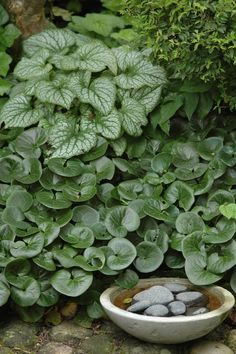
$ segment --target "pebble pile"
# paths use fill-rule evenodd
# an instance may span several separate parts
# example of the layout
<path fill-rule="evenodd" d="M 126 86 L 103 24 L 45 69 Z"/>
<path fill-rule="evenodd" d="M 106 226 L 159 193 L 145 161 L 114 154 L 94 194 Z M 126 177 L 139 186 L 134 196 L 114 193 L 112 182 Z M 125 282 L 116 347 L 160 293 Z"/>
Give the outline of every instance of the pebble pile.
<path fill-rule="evenodd" d="M 171 283 L 167 283 L 162 286 L 153 286 L 145 290 L 140 292 L 133 297 L 131 305 L 127 309 L 127 311 L 141 314 L 149 316 L 167 317 L 174 316 L 192 316 L 202 314 L 209 312 L 209 310 L 206 306 L 209 300 L 207 296 L 201 292 L 188 289 L 185 285 Z"/>

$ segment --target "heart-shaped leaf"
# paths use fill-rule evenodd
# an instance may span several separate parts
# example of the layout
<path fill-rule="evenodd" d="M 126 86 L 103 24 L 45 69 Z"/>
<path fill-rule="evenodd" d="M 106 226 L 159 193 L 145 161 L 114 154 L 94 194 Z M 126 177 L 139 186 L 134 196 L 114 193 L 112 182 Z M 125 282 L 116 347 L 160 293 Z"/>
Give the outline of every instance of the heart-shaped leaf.
<path fill-rule="evenodd" d="M 167 171 L 172 161 L 172 156 L 168 153 L 163 152 L 158 154 L 152 159 L 151 164 L 152 170 L 161 175 Z"/>
<path fill-rule="evenodd" d="M 109 114 L 114 106 L 116 94 L 116 88 L 113 82 L 109 79 L 104 77 L 105 78 L 99 78 L 94 80 L 89 87 L 90 88 L 83 88 L 80 93 L 79 96 L 81 102 L 88 103 L 90 104 L 102 114 L 106 116 Z M 114 120 L 114 115 L 113 118 Z"/>
<path fill-rule="evenodd" d="M 202 255 L 206 256 L 206 249 L 205 244 L 203 240 L 203 236 L 201 232 L 197 231 L 196 231 L 191 234 L 183 238 L 182 243 L 182 251 L 183 255 L 186 259 L 190 256 L 195 255 Z"/>
<path fill-rule="evenodd" d="M 179 167 L 175 170 L 175 174 L 177 178 L 184 181 L 191 180 L 195 179 L 200 177 L 207 171 L 208 165 L 203 163 L 199 163 L 190 169 L 190 168 L 183 167 Z"/>
<path fill-rule="evenodd" d="M 44 239 L 44 245 L 45 247 L 49 245 L 58 237 L 60 230 L 60 225 L 55 222 L 47 221 L 45 222 L 44 222 L 39 225 L 39 229 L 40 229 Z"/>
<path fill-rule="evenodd" d="M 56 266 L 53 260 L 52 253 L 50 252 L 43 252 L 43 249 L 40 254 L 37 257 L 33 258 L 33 262 L 40 267 L 48 271 L 54 271 L 56 270 Z"/>
<path fill-rule="evenodd" d="M 194 196 L 193 189 L 188 185 L 184 182 L 180 181 L 175 181 L 168 187 L 165 193 L 165 197 L 166 201 L 172 204 L 174 204 L 178 199 L 179 206 L 183 208 L 186 212 L 190 209 L 194 202 Z"/>
<path fill-rule="evenodd" d="M 49 29 L 34 35 L 29 38 L 25 41 L 23 46 L 24 52 L 30 56 L 34 55 L 37 52 L 43 48 L 47 49 L 53 53 L 60 53 L 64 50 L 74 45 L 76 39 L 74 33 L 66 29 Z"/>
<path fill-rule="evenodd" d="M 185 168 L 193 168 L 198 164 L 199 160 L 198 154 L 195 145 L 192 143 L 175 143 L 172 150 L 172 155 L 173 163 L 176 167 Z"/>
<path fill-rule="evenodd" d="M 39 158 L 41 154 L 41 151 L 40 146 L 46 142 L 47 138 L 45 133 L 43 129 L 39 127 L 35 127 L 24 131 L 19 135 L 17 137 L 14 143 L 15 151 L 19 154 L 24 158 L 30 157 Z"/>
<path fill-rule="evenodd" d="M 20 306 L 25 307 L 31 306 L 36 303 L 40 295 L 40 287 L 38 282 L 34 279 L 30 277 L 26 277 L 22 286 L 20 289 L 14 286 L 11 287 L 11 296 L 13 300 L 16 304 Z"/>
<path fill-rule="evenodd" d="M 125 237 L 129 231 L 130 232 L 134 231 L 139 228 L 140 223 L 140 219 L 137 213 L 132 209 L 128 207 L 122 206 L 118 206 L 120 207 L 115 207 L 109 212 L 108 213 L 105 220 L 105 224 L 107 229 L 110 234 L 116 237 Z"/>
<path fill-rule="evenodd" d="M 15 259 L 10 261 L 6 266 L 4 272 L 4 274 L 8 283 L 17 287 L 21 287 L 22 282 L 29 273 L 31 269 L 31 265 L 29 261 L 27 259 L 23 258 L 17 258 Z"/>
<path fill-rule="evenodd" d="M 48 160 L 48 168 L 54 173 L 64 177 L 75 177 L 82 174 L 85 170 L 86 169 L 84 164 L 78 159 L 74 158 L 68 160 L 59 158 L 53 158 Z"/>
<path fill-rule="evenodd" d="M 41 164 L 39 160 L 35 158 L 25 158 L 17 167 L 17 169 L 15 179 L 20 182 L 24 184 L 31 184 L 37 182 L 40 178 L 42 173 L 42 169 Z"/>
<path fill-rule="evenodd" d="M 57 291 L 53 288 L 52 287 L 48 279 L 42 279 L 44 280 L 40 280 L 40 296 L 37 301 L 37 304 L 40 306 L 45 307 L 49 307 L 54 305 L 58 302 L 59 298 L 59 295 Z"/>
<path fill-rule="evenodd" d="M 113 251 L 112 254 L 108 255 L 107 260 L 107 265 L 110 269 L 115 270 L 121 270 L 127 268 L 134 260 L 137 254 L 136 248 L 135 247 L 131 242 L 126 239 L 120 238 L 115 238 L 108 242 L 108 247 Z"/>
<path fill-rule="evenodd" d="M 210 160 L 221 150 L 223 146 L 223 142 L 222 138 L 218 137 L 211 137 L 204 140 L 200 143 L 198 145 L 198 152 L 203 159 L 206 160 Z"/>
<path fill-rule="evenodd" d="M 44 113 L 40 108 L 31 108 L 31 97 L 23 95 L 17 95 L 16 97 L 10 98 L 1 110 L 0 115 L 0 121 L 5 123 L 5 127 L 27 127 L 36 123 L 43 117 Z"/>
<path fill-rule="evenodd" d="M 86 291 L 90 286 L 92 283 L 93 277 L 92 273 L 86 272 L 82 270 L 79 270 L 75 269 L 70 272 L 66 270 L 60 270 L 55 273 L 52 277 L 51 280 L 51 284 L 55 290 L 56 290 L 60 293 L 71 297 L 76 297 L 80 295 Z"/>
<path fill-rule="evenodd" d="M 131 98 L 128 98 L 123 100 L 121 109 L 119 111 L 120 117 L 122 124 L 123 129 L 130 135 L 134 136 L 138 136 L 141 135 L 142 131 L 141 126 L 147 124 L 147 120 L 146 115 L 145 108 L 142 104 L 135 100 Z"/>
<path fill-rule="evenodd" d="M 228 219 L 232 219 L 230 218 L 236 219 L 236 204 L 234 203 L 228 203 L 230 204 L 226 204 L 220 205 L 219 209 L 220 213 Z"/>
<path fill-rule="evenodd" d="M 96 175 L 98 183 L 99 182 L 104 179 L 110 180 L 113 178 L 115 171 L 115 167 L 113 161 L 108 158 L 104 156 L 100 158 L 91 162 L 91 165 L 95 167 Z"/>
<path fill-rule="evenodd" d="M 28 222 L 24 221 L 25 220 L 25 216 L 24 213 L 17 207 L 9 206 L 5 208 L 2 214 L 2 220 L 7 224 L 14 227 L 25 230 L 26 229 L 30 226 Z"/>
<path fill-rule="evenodd" d="M 105 255 L 102 250 L 102 249 L 94 247 L 89 247 L 87 248 L 86 248 L 83 254 L 84 257 L 87 262 L 97 270 L 102 269 L 105 263 L 106 259 Z"/>
<path fill-rule="evenodd" d="M 115 281 L 116 284 L 120 287 L 126 289 L 130 289 L 136 286 L 139 280 L 139 279 L 138 275 L 134 271 L 130 269 L 126 269 Z"/>
<path fill-rule="evenodd" d="M 148 241 L 144 241 L 140 243 L 136 246 L 137 252 L 137 257 L 134 262 L 134 264 L 138 271 L 142 272 L 143 273 L 147 273 L 151 272 L 155 270 L 160 266 L 163 261 L 164 257 L 162 252 L 160 248 L 154 243 Z"/>
<path fill-rule="evenodd" d="M 75 94 L 67 87 L 67 83 L 66 80 L 56 80 L 56 79 L 53 81 L 49 81 L 43 80 L 39 82 L 36 88 L 36 92 L 35 94 L 36 96 L 41 102 L 48 103 L 61 106 L 69 110 L 70 107 L 72 102 L 75 97 Z"/>
<path fill-rule="evenodd" d="M 0 180 L 5 183 L 8 183 L 13 181 L 14 180 L 20 165 L 22 161 L 18 156 L 12 155 L 11 155 L 4 157 L 0 158 L 1 167 L 0 172 Z"/>
<path fill-rule="evenodd" d="M 75 248 L 80 248 L 82 249 L 90 247 L 94 242 L 94 236 L 93 232 L 90 228 L 86 227 L 80 226 L 80 224 L 72 225 L 74 224 L 67 224 L 62 230 L 60 236 L 65 242 L 69 243 Z"/>
<path fill-rule="evenodd" d="M 28 58 L 24 57 L 21 60 L 16 66 L 14 70 L 14 74 L 18 79 L 23 80 L 27 80 L 38 77 L 41 78 L 47 75 L 52 69 L 53 68 L 51 64 L 46 64 L 46 61 L 50 55 L 49 51 L 45 49 L 42 49 L 37 55 L 32 58 Z"/>
<path fill-rule="evenodd" d="M 24 241 L 17 241 L 11 244 L 10 253 L 15 257 L 20 257 L 31 258 L 37 256 L 41 251 L 43 249 L 44 241 L 43 235 L 40 233 L 37 234 L 24 239 Z"/>
<path fill-rule="evenodd" d="M 235 233 L 235 221 L 227 219 L 223 217 L 216 223 L 215 227 L 212 227 L 206 230 L 206 233 L 204 233 L 203 238 L 206 243 L 210 243 L 214 244 L 223 243 L 228 241 L 231 240 Z"/>
<path fill-rule="evenodd" d="M 81 224 L 89 227 L 93 225 L 99 221 L 100 216 L 98 212 L 94 209 L 91 207 L 87 205 L 80 205 L 82 206 L 75 207 L 73 210 L 73 221 L 79 224 Z"/>
<path fill-rule="evenodd" d="M 206 268 L 207 264 L 206 257 L 203 256 L 199 254 L 197 255 L 193 255 L 188 257 L 185 262 L 185 271 L 188 278 L 193 284 L 198 285 L 208 285 L 214 283 L 222 278 L 222 275 L 219 275 L 211 272 L 207 269 Z"/>
<path fill-rule="evenodd" d="M 71 206 L 71 202 L 63 197 L 62 193 L 58 192 L 54 194 L 52 192 L 40 191 L 36 193 L 36 198 L 38 201 L 39 202 L 49 208 L 56 209 L 63 209 L 67 208 Z"/>
<path fill-rule="evenodd" d="M 226 246 L 222 248 L 219 252 L 215 252 L 211 254 L 208 258 L 207 265 L 208 268 L 211 272 L 219 274 L 220 273 L 224 273 L 235 266 L 236 264 L 236 242 L 233 240 Z"/>
<path fill-rule="evenodd" d="M 205 226 L 203 221 L 199 215 L 192 212 L 190 212 L 180 213 L 176 220 L 176 228 L 179 233 L 186 234 L 190 234 L 195 231 L 203 231 Z"/>

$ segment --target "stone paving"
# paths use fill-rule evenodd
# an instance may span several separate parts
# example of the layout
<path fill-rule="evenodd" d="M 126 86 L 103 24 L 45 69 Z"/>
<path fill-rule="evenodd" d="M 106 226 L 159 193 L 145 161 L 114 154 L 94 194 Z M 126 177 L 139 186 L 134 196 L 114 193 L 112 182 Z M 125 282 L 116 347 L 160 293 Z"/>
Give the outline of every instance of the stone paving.
<path fill-rule="evenodd" d="M 0 333 L 0 354 L 98 354 L 236 354 L 236 330 L 225 323 L 220 326 L 213 332 L 202 339 L 180 345 L 161 345 L 145 343 L 134 338 L 126 334 L 110 322 L 106 321 L 97 322 L 92 329 L 81 327 L 74 323 L 73 320 L 62 322 L 59 326 L 47 327 L 36 324 L 28 324 L 17 319 L 1 320 Z"/>

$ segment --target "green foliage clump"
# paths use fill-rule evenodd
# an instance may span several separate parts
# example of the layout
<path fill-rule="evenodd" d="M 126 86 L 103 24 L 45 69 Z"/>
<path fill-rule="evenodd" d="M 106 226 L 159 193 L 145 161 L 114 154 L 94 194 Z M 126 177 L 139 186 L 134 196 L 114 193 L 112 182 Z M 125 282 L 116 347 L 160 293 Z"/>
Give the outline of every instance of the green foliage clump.
<path fill-rule="evenodd" d="M 137 41 L 138 37 L 137 33 L 133 30 L 132 25 L 132 18 L 125 16 L 121 16 L 117 13 L 121 8 L 121 1 L 107 0 L 103 0 L 102 3 L 105 9 L 100 13 L 89 13 L 84 16 L 71 16 L 71 20 L 68 25 L 68 28 L 76 32 L 94 37 L 98 39 L 102 39 L 106 43 L 111 46 L 116 46 L 122 44 L 132 43 Z"/>
<path fill-rule="evenodd" d="M 10 92 L 10 97 L 0 112 L 2 127 L 0 137 L 0 270 L 0 306 L 10 301 L 22 318 L 28 321 L 38 321 L 49 308 L 65 297 L 74 297 L 79 304 L 86 305 L 87 315 L 97 319 L 102 313 L 99 303 L 99 293 L 106 285 L 105 281 L 114 282 L 127 289 L 136 285 L 139 276 L 160 275 L 160 269 L 171 269 L 186 274 L 193 284 L 206 285 L 214 283 L 225 277 L 231 277 L 231 287 L 236 290 L 235 270 L 236 262 L 236 249 L 234 212 L 236 175 L 235 124 L 231 116 L 203 120 L 201 129 L 196 126 L 190 114 L 195 110 L 184 105 L 184 110 L 190 121 L 175 114 L 182 107 L 191 86 L 185 86 L 176 93 L 175 99 L 163 102 L 160 109 L 152 112 L 159 103 L 161 91 L 166 82 L 165 72 L 162 68 L 151 63 L 146 52 L 135 51 L 127 47 L 109 48 L 101 41 L 74 33 L 67 29 L 49 29 L 24 41 L 24 56 L 14 69 L 14 77 L 17 82 Z M 174 116 L 168 130 L 169 136 L 156 129 L 158 113 L 165 118 Z M 198 86 L 198 99 L 207 88 L 203 86 Z"/>
<path fill-rule="evenodd" d="M 196 1 L 174 0 L 162 0 L 158 1 L 142 0 L 143 1 L 124 0 L 124 12 L 127 13 L 135 19 L 133 23 L 147 45 L 152 47 L 155 56 L 159 62 L 168 68 L 174 77 L 192 79 L 198 78 L 206 82 L 210 82 L 214 88 L 219 89 L 219 98 L 229 105 L 231 109 L 236 108 L 235 87 L 236 27 L 236 4 L 234 0 L 200 0 Z"/>
<path fill-rule="evenodd" d="M 16 38 L 20 36 L 20 31 L 12 24 L 7 24 L 9 20 L 9 17 L 7 13 L 4 8 L 0 4 L 0 96 L 3 96 L 4 94 L 9 92 L 11 85 L 11 83 L 6 79 L 5 78 L 8 72 L 11 61 L 12 63 L 12 58 L 7 52 L 8 48 L 10 48 L 13 44 Z"/>

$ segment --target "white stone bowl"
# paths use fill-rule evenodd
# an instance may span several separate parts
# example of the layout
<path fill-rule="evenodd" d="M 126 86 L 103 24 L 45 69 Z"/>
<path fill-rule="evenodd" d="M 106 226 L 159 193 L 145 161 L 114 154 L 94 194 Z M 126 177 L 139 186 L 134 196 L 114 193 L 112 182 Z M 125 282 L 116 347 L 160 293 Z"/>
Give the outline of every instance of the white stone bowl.
<path fill-rule="evenodd" d="M 116 286 L 107 289 L 101 294 L 100 301 L 103 308 L 108 316 L 115 324 L 126 332 L 135 337 L 146 342 L 167 344 L 182 343 L 201 337 L 207 334 L 224 321 L 235 302 L 234 296 L 224 288 L 217 286 L 197 287 L 198 289 L 209 292 L 220 300 L 221 306 L 207 313 L 193 316 L 179 317 L 158 317 L 146 316 L 129 312 L 121 309 L 113 304 L 114 299 L 124 290 Z M 194 287 L 187 279 L 177 278 L 151 278 L 149 279 L 143 279 L 139 281 L 136 287 L 144 288 L 156 285 L 162 285 L 168 282 L 172 282 Z"/>

